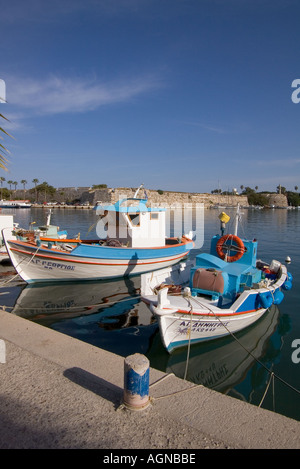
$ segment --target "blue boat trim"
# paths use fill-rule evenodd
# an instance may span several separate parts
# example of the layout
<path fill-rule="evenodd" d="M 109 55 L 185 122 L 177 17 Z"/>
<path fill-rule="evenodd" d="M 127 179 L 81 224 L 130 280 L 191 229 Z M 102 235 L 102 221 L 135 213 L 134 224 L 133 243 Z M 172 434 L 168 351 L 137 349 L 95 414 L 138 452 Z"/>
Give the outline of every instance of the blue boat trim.
<path fill-rule="evenodd" d="M 104 246 L 95 246 L 94 250 L 92 246 L 80 246 L 74 249 L 71 254 L 63 251 L 39 248 L 37 252 L 37 247 L 28 245 L 18 241 L 9 241 L 12 250 L 19 251 L 25 254 L 33 254 L 37 257 L 42 257 L 62 259 L 72 262 L 80 262 L 80 258 L 89 258 L 94 260 L 101 259 L 127 261 L 134 263 L 138 261 L 150 261 L 159 258 L 165 258 L 185 255 L 193 248 L 194 244 L 192 241 L 184 244 L 179 244 L 175 247 L 169 246 L 162 248 L 112 248 Z"/>

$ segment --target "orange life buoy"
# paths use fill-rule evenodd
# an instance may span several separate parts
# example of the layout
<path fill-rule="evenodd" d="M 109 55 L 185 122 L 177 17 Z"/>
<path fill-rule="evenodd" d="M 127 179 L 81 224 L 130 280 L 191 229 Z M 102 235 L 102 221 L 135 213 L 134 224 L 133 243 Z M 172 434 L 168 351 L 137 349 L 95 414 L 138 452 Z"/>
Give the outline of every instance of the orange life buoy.
<path fill-rule="evenodd" d="M 221 237 L 218 241 L 216 246 L 216 250 L 219 257 L 224 260 L 226 256 L 226 261 L 229 262 L 233 262 L 239 260 L 243 255 L 246 250 L 243 242 L 238 236 L 230 234 Z M 230 256 L 225 254 L 223 251 L 224 248 L 228 250 L 228 251 L 233 250 L 237 251 L 235 255 Z M 235 245 L 229 244 L 231 245 L 226 245 L 227 240 L 228 241 L 234 241 Z"/>

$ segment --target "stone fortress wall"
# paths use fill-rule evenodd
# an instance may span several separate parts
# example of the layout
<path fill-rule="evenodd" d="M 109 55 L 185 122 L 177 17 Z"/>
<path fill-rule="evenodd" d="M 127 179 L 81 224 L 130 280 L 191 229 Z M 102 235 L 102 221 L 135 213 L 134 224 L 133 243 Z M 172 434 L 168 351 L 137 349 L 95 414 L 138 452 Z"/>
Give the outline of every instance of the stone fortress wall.
<path fill-rule="evenodd" d="M 195 193 L 152 190 L 141 188 L 138 194 L 138 198 L 143 198 L 146 192 L 149 204 L 157 206 L 172 207 L 177 205 L 182 207 L 187 204 L 194 207 L 198 204 L 204 204 L 204 208 L 217 207 L 234 207 L 238 204 L 244 207 L 248 207 L 248 200 L 246 195 L 228 195 L 205 193 Z M 119 198 L 128 197 L 133 197 L 137 188 L 114 188 L 92 189 L 89 187 L 65 187 L 57 189 L 55 195 L 46 202 L 68 203 L 72 203 L 76 200 L 81 204 L 88 203 L 94 206 L 98 201 L 106 203 L 115 203 Z M 288 207 L 286 195 L 271 193 L 270 194 L 264 194 L 268 197 L 270 206 L 281 207 Z M 24 194 L 23 190 L 17 190 L 14 194 L 14 199 L 20 199 L 27 198 L 29 194 Z"/>
<path fill-rule="evenodd" d="M 145 189 L 141 188 L 138 194 L 138 198 L 144 198 L 145 194 L 147 195 L 149 204 L 157 206 L 172 207 L 177 205 L 183 207 L 187 205 L 194 207 L 198 204 L 204 204 L 204 208 L 218 207 L 234 207 L 238 205 L 248 208 L 248 200 L 246 195 L 229 195 L 202 193 L 194 193 L 167 191 L 161 191 Z M 99 189 L 86 191 L 82 193 L 81 199 L 81 203 L 89 202 L 92 206 L 98 202 L 113 203 L 124 197 L 133 197 L 137 188 L 108 188 L 106 189 Z M 266 194 L 269 199 L 270 206 L 285 207 L 288 205 L 286 196 L 281 194 Z"/>
<path fill-rule="evenodd" d="M 150 190 L 141 188 L 137 196 L 139 198 L 145 198 L 145 192 L 148 199 L 148 203 L 157 206 L 172 207 L 177 205 L 182 207 L 188 204 L 193 207 L 197 204 L 203 204 L 207 208 L 218 205 L 221 206 L 237 206 L 238 203 L 242 206 L 248 206 L 248 201 L 246 196 L 228 196 L 212 194 L 201 194 L 181 192 L 164 191 L 160 193 L 156 190 Z M 84 192 L 81 198 L 81 202 L 84 203 L 96 204 L 97 202 L 114 203 L 121 198 L 134 196 L 136 188 L 119 188 L 109 189 L 97 189 L 93 191 Z"/>

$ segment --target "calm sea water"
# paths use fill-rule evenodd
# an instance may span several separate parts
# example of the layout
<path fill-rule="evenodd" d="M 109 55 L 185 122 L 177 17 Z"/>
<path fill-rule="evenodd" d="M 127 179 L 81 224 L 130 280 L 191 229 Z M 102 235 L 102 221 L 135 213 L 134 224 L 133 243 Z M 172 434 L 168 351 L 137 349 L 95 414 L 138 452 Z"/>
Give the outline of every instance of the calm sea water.
<path fill-rule="evenodd" d="M 186 349 L 179 350 L 170 355 L 164 349 L 161 343 L 157 325 L 149 310 L 139 297 L 140 277 L 112 281 L 28 286 L 17 277 L 13 276 L 13 269 L 8 266 L 0 266 L 0 284 L 1 303 L 9 312 L 125 357 L 135 352 L 145 354 L 153 367 L 203 385 L 215 390 L 295 419 L 300 420 L 300 386 L 300 363 L 294 363 L 291 356 L 295 350 L 292 346 L 293 341 L 300 338 L 300 312 L 299 303 L 300 281 L 300 210 L 260 210 L 244 209 L 238 235 L 258 239 L 258 256 L 267 262 L 274 258 L 284 262 L 288 255 L 292 261 L 287 268 L 293 276 L 293 289 L 286 293 L 284 301 L 277 307 L 272 307 L 258 323 L 236 335 L 238 341 L 230 337 L 191 347 L 188 362 Z M 53 209 L 52 222 L 67 230 L 70 236 L 80 233 L 82 237 L 94 238 L 96 216 L 94 210 L 71 210 Z M 194 219 L 193 228 L 197 230 L 198 242 L 204 234 L 203 250 L 208 250 L 211 236 L 219 232 L 219 212 L 225 210 L 233 220 L 234 212 L 230 209 L 204 210 L 204 228 Z M 5 213 L 13 213 L 15 222 L 26 228 L 30 222 L 45 223 L 46 210 L 41 209 L 21 210 L 6 210 Z M 197 249 L 190 253 L 192 257 L 199 253 Z M 270 383 L 270 372 L 274 373 Z"/>

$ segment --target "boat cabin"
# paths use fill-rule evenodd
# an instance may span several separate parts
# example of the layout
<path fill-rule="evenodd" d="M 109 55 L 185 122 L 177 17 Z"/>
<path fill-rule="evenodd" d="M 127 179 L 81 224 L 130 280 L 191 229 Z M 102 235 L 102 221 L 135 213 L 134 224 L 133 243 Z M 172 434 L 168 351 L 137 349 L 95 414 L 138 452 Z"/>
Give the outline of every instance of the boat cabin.
<path fill-rule="evenodd" d="M 221 301 L 225 299 L 232 301 L 235 299 L 237 294 L 242 292 L 245 288 L 250 288 L 256 283 L 261 281 L 262 271 L 256 268 L 257 246 L 257 241 L 242 240 L 246 250 L 241 258 L 237 261 L 229 263 L 217 256 L 216 245 L 221 236 L 217 236 L 212 237 L 210 253 L 203 253 L 196 256 L 196 265 L 191 269 L 190 285 L 191 291 L 193 296 L 204 295 L 211 296 L 213 300 L 217 300 Z"/>
<path fill-rule="evenodd" d="M 104 224 L 105 229 L 107 233 L 107 239 L 116 239 L 124 245 L 128 247 L 138 248 L 145 247 L 158 247 L 165 246 L 165 208 L 153 208 L 146 205 L 147 199 L 128 198 L 119 200 L 116 204 L 110 205 L 96 205 L 96 213 L 100 216 L 100 222 Z"/>

